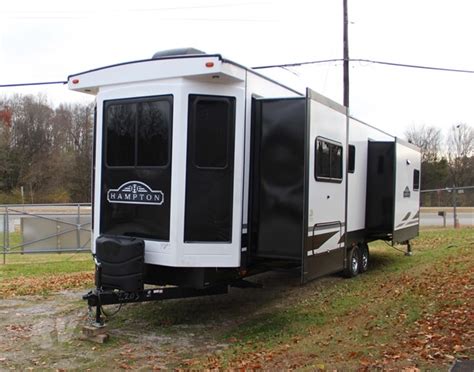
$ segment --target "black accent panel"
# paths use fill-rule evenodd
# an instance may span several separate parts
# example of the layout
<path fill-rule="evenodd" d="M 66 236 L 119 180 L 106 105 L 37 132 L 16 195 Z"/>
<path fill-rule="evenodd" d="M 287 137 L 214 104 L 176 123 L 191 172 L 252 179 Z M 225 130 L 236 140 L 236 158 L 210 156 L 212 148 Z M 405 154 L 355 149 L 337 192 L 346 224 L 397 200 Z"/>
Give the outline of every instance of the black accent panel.
<path fill-rule="evenodd" d="M 358 230 L 347 232 L 347 234 L 343 234 L 338 242 L 341 243 L 345 242 L 346 236 L 347 238 L 347 243 L 346 241 L 347 246 L 351 246 L 353 243 L 357 243 L 366 241 L 366 236 L 367 234 L 365 229 L 362 229 Z"/>
<path fill-rule="evenodd" d="M 331 238 L 335 235 L 339 233 L 339 231 L 332 231 L 334 232 L 330 232 L 309 236 L 308 239 L 310 240 L 310 244 L 308 245 L 312 251 L 319 248 Z"/>
<path fill-rule="evenodd" d="M 126 291 L 137 291 L 143 289 L 144 255 L 144 240 L 133 238 L 124 238 L 100 236 L 96 241 L 96 258 L 100 265 L 97 271 L 96 284 L 108 289 L 120 289 Z"/>
<path fill-rule="evenodd" d="M 369 236 L 374 235 L 378 236 L 392 233 L 394 226 L 394 211 L 395 189 L 395 142 L 378 142 L 368 141 L 367 185 L 366 214 L 366 228 Z"/>
<path fill-rule="evenodd" d="M 173 98 L 168 95 L 108 101 L 104 102 L 104 111 L 102 165 L 100 233 L 106 235 L 134 236 L 144 238 L 168 241 L 170 225 L 171 179 L 172 108 Z M 137 181 L 146 184 L 149 189 L 162 192 L 164 201 L 160 204 L 150 204 L 146 205 L 138 203 L 122 203 L 126 200 L 108 201 L 107 195 L 110 190 L 116 190 L 129 181 Z M 119 131 L 115 126 L 134 128 L 133 133 L 138 132 L 138 138 L 144 137 L 139 134 L 147 131 L 147 144 L 139 149 L 137 147 L 144 142 L 135 139 L 133 145 L 126 146 L 123 152 L 133 146 L 133 153 L 129 154 L 127 162 L 132 166 L 107 166 L 117 164 L 123 164 L 124 160 L 123 155 L 117 155 L 119 159 L 110 159 L 117 154 L 121 154 L 120 146 L 116 142 Z M 119 111 L 119 107 L 133 107 L 140 114 L 134 116 L 128 122 L 121 116 L 120 123 L 116 119 L 116 115 L 108 115 L 112 112 Z M 147 153 L 162 166 L 144 166 L 148 161 L 143 161 Z M 109 107 L 116 107 L 110 112 Z M 108 149 L 109 141 L 112 147 Z"/>
<path fill-rule="evenodd" d="M 182 287 L 195 288 L 203 288 L 223 284 L 227 284 L 232 281 L 236 280 L 240 277 L 239 270 L 224 268 L 191 268 L 171 267 L 156 265 L 145 264 L 145 283 L 159 285 L 174 285 Z"/>
<path fill-rule="evenodd" d="M 235 97 L 189 95 L 189 102 L 186 181 L 184 242 L 230 242 L 232 237 L 233 190 L 234 170 L 235 114 Z"/>
<path fill-rule="evenodd" d="M 393 232 L 393 236 L 392 239 L 393 243 L 401 243 L 409 240 L 414 238 L 419 235 L 419 226 L 417 223 L 416 225 L 400 229 Z"/>
<path fill-rule="evenodd" d="M 344 267 L 344 256 L 345 248 L 338 248 L 328 252 L 324 252 L 316 255 L 307 256 L 304 261 L 305 265 L 304 272 L 304 282 L 329 274 L 341 271 Z"/>
<path fill-rule="evenodd" d="M 303 222 L 304 194 L 305 115 L 305 100 L 301 98 L 254 100 L 252 123 L 251 177 L 250 192 L 249 225 L 250 243 L 252 254 L 259 257 L 267 257 L 291 259 L 301 259 Z"/>

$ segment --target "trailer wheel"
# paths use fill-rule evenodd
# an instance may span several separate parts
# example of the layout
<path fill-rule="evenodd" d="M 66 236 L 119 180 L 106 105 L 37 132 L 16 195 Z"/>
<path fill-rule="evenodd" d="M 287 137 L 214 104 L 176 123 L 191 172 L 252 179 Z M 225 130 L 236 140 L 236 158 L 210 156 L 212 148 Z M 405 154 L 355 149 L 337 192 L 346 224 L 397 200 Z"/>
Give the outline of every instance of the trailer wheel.
<path fill-rule="evenodd" d="M 348 265 L 347 266 L 344 270 L 344 276 L 348 278 L 356 277 L 359 272 L 360 262 L 360 251 L 358 246 L 354 246 L 349 252 L 347 257 L 348 261 Z"/>
<path fill-rule="evenodd" d="M 360 257 L 359 268 L 359 273 L 363 273 L 367 271 L 369 266 L 369 251 L 367 243 L 361 243 L 359 246 Z"/>

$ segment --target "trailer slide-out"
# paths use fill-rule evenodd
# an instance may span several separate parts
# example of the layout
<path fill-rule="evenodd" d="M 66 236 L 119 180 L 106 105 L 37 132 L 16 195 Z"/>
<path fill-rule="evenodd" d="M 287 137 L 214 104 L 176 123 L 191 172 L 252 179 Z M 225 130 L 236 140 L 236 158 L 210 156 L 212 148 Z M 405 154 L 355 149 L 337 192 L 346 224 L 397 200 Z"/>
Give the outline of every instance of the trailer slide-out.
<path fill-rule="evenodd" d="M 418 148 L 350 116 L 346 108 L 311 90 L 298 91 L 217 55 L 210 55 L 191 49 L 159 52 L 150 59 L 109 66 L 68 76 L 69 89 L 96 95 L 96 107 L 93 176 L 93 238 L 92 251 L 96 264 L 96 289 L 85 296 L 90 306 L 96 306 L 100 321 L 100 305 L 222 293 L 231 285 L 249 285 L 243 278 L 275 265 L 301 267 L 302 284 L 321 275 L 342 271 L 349 277 L 367 270 L 369 257 L 367 242 L 380 239 L 396 243 L 407 243 L 418 234 L 419 218 L 420 152 Z M 157 286 L 149 290 L 145 283 Z"/>

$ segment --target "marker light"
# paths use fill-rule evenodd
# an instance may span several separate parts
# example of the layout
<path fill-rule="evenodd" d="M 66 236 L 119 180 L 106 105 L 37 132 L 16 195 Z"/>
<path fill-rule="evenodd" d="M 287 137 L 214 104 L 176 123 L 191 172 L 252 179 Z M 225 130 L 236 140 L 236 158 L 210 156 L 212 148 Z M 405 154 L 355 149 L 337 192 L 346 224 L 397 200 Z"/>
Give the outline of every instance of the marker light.
<path fill-rule="evenodd" d="M 79 79 L 73 79 L 72 82 L 74 84 L 78 84 L 79 83 Z"/>
<path fill-rule="evenodd" d="M 213 67 L 214 66 L 214 62 L 206 62 L 205 66 L 209 68 Z"/>

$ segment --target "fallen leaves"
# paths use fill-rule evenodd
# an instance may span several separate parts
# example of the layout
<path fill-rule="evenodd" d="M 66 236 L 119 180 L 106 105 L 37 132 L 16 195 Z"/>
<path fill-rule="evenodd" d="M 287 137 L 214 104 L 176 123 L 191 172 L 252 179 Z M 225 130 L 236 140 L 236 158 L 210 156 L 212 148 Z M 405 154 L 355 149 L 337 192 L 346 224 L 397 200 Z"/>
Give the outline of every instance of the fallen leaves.
<path fill-rule="evenodd" d="M 331 320 L 327 327 L 316 325 L 309 325 L 303 335 L 283 337 L 281 344 L 269 347 L 262 343 L 254 346 L 242 345 L 240 351 L 235 351 L 235 355 L 224 359 L 215 356 L 209 357 L 203 367 L 213 369 L 291 369 L 304 368 L 319 369 L 317 365 L 324 365 L 330 368 L 352 369 L 357 368 L 361 371 L 369 371 L 375 369 L 417 372 L 426 367 L 448 366 L 455 360 L 474 356 L 474 256 L 458 255 L 445 256 L 441 256 L 439 260 L 419 269 L 411 269 L 381 278 L 374 283 L 366 301 L 350 308 Z M 332 303 L 325 302 L 314 306 L 323 306 L 330 311 Z M 384 343 L 376 344 L 377 337 L 383 337 Z M 231 345 L 238 350 L 238 345 Z"/>
<path fill-rule="evenodd" d="M 0 282 L 0 298 L 5 298 L 23 295 L 36 295 L 68 289 L 89 287 L 93 285 L 94 272 L 75 272 L 77 273 L 57 274 L 35 277 L 19 277 L 12 279 L 6 279 Z"/>

